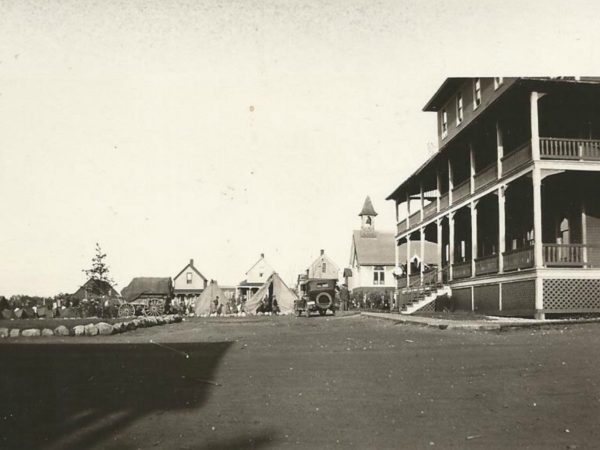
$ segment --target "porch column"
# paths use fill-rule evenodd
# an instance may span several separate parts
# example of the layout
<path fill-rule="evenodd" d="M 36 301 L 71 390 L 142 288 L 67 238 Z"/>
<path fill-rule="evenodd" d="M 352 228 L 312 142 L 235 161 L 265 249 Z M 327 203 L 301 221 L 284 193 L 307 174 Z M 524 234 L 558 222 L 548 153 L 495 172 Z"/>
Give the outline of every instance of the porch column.
<path fill-rule="evenodd" d="M 539 127 L 538 109 L 538 105 L 539 93 L 533 90 L 530 95 L 530 111 L 531 133 L 531 141 L 532 157 L 533 161 L 539 161 L 540 159 Z"/>
<path fill-rule="evenodd" d="M 436 173 L 436 179 L 437 199 L 436 197 L 437 206 L 436 210 L 439 214 L 441 207 L 440 197 L 441 199 L 441 176 L 439 170 L 437 170 Z"/>
<path fill-rule="evenodd" d="M 439 284 L 443 282 L 442 275 L 442 266 L 443 262 L 442 253 L 443 249 L 442 240 L 442 219 L 438 218 L 436 221 L 437 231 L 437 261 L 438 271 L 437 275 Z"/>
<path fill-rule="evenodd" d="M 478 248 L 477 235 L 478 237 L 477 228 L 477 207 L 478 201 L 474 201 L 470 203 L 471 215 L 471 265 L 472 277 L 476 277 L 476 264 L 475 260 L 478 254 Z"/>
<path fill-rule="evenodd" d="M 500 186 L 497 191 L 498 199 L 498 228 L 499 232 L 498 239 L 498 263 L 499 273 L 503 273 L 503 254 L 506 250 L 506 240 L 505 207 L 505 188 L 502 186 Z"/>
<path fill-rule="evenodd" d="M 475 155 L 473 145 L 471 142 L 469 145 L 470 173 L 470 191 L 471 195 L 474 194 L 475 190 L 475 185 L 474 180 L 476 172 L 475 161 Z"/>
<path fill-rule="evenodd" d="M 453 184 L 453 175 L 452 164 L 450 159 L 448 159 L 448 171 L 449 185 L 448 183 L 449 188 L 448 193 L 449 205 L 452 205 L 453 201 L 453 193 L 452 193 L 454 185 Z"/>
<path fill-rule="evenodd" d="M 533 195 L 533 210 L 534 232 L 534 263 L 536 268 L 540 268 L 544 266 L 543 256 L 542 229 L 542 216 L 541 183 L 541 169 L 535 165 L 532 173 Z"/>
<path fill-rule="evenodd" d="M 504 156 L 503 142 L 503 138 L 501 126 L 499 121 L 496 121 L 496 130 L 497 152 L 497 172 L 498 180 L 502 175 L 502 159 Z"/>
<path fill-rule="evenodd" d="M 411 245 L 410 234 L 408 234 L 406 238 L 407 238 L 406 253 L 406 271 L 407 285 L 407 289 L 410 285 L 410 281 L 411 269 L 410 261 Z"/>
<path fill-rule="evenodd" d="M 582 198 L 581 203 L 581 224 L 582 230 L 581 228 L 582 242 L 583 246 L 582 253 L 584 267 L 587 267 L 588 258 L 587 239 L 587 221 L 586 208 L 585 199 Z"/>
<path fill-rule="evenodd" d="M 423 184 L 421 180 L 420 185 L 420 221 L 422 222 L 424 219 L 424 195 Z"/>
<path fill-rule="evenodd" d="M 420 233 L 420 259 L 421 257 L 420 266 L 420 271 L 421 285 L 423 285 L 424 277 L 424 259 L 425 237 L 425 228 L 421 228 Z"/>
<path fill-rule="evenodd" d="M 397 199 L 395 201 L 395 207 L 396 221 L 398 224 L 399 220 L 399 203 Z"/>
<path fill-rule="evenodd" d="M 449 280 L 453 280 L 453 275 L 454 253 L 454 218 L 455 212 L 451 212 L 448 216 L 449 222 L 449 262 L 448 260 L 449 266 Z"/>
<path fill-rule="evenodd" d="M 411 213 L 410 202 L 410 194 L 408 190 L 407 191 L 406 197 L 407 209 L 407 216 L 406 220 L 407 226 L 407 230 L 410 229 L 410 217 Z"/>

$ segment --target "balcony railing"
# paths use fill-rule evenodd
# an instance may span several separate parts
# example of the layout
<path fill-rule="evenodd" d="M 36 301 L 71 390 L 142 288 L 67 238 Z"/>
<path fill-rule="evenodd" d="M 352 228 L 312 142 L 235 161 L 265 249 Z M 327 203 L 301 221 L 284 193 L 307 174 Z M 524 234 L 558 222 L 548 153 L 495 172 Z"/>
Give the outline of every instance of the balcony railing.
<path fill-rule="evenodd" d="M 455 263 L 452 266 L 452 275 L 453 279 L 458 279 L 471 277 L 472 273 L 472 269 L 470 260 L 465 262 Z"/>
<path fill-rule="evenodd" d="M 549 267 L 584 267 L 587 262 L 587 253 L 589 249 L 589 246 L 582 244 L 543 244 L 544 264 Z"/>
<path fill-rule="evenodd" d="M 540 154 L 541 158 L 546 159 L 577 160 L 600 160 L 600 140 L 551 138 L 540 138 Z"/>
<path fill-rule="evenodd" d="M 397 232 L 400 233 L 406 230 L 407 228 L 407 220 L 405 219 L 397 223 Z"/>
<path fill-rule="evenodd" d="M 449 194 L 447 193 L 443 194 L 442 194 L 440 198 L 440 210 L 443 210 L 449 207 Z"/>
<path fill-rule="evenodd" d="M 467 197 L 470 193 L 470 179 L 467 179 L 454 188 L 452 192 L 452 200 L 454 204 Z"/>
<path fill-rule="evenodd" d="M 436 202 L 432 202 L 424 206 L 424 219 L 430 218 L 431 217 L 435 215 L 437 211 L 437 204 Z"/>
<path fill-rule="evenodd" d="M 534 263 L 534 252 L 533 247 L 529 247 L 524 249 L 519 249 L 508 251 L 503 253 L 503 257 L 504 269 L 506 271 L 519 270 L 533 267 Z"/>
<path fill-rule="evenodd" d="M 420 222 L 421 220 L 420 218 L 421 212 L 420 210 L 416 212 L 409 216 L 409 223 L 411 227 Z"/>
<path fill-rule="evenodd" d="M 509 173 L 527 163 L 532 160 L 531 151 L 531 142 L 526 142 L 514 151 L 510 153 L 502 158 L 502 175 L 504 176 Z"/>
<path fill-rule="evenodd" d="M 474 179 L 475 189 L 477 191 L 488 186 L 496 181 L 498 176 L 497 171 L 497 164 L 495 163 L 481 171 L 475 175 Z"/>
<path fill-rule="evenodd" d="M 406 287 L 407 285 L 407 280 L 406 276 L 402 276 L 397 279 L 397 287 L 398 289 L 402 289 Z"/>
<path fill-rule="evenodd" d="M 497 273 L 499 269 L 499 260 L 498 255 L 490 255 L 488 256 L 480 257 L 475 260 L 475 267 L 476 275 L 483 275 L 488 274 Z"/>

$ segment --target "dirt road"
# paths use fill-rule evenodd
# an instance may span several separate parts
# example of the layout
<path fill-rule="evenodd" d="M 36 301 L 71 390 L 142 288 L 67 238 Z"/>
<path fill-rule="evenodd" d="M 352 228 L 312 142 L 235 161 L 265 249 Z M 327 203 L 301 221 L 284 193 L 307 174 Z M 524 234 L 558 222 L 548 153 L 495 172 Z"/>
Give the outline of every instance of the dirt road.
<path fill-rule="evenodd" d="M 196 449 L 263 448 L 355 448 L 458 449 L 533 448 L 538 449 L 597 448 L 600 437 L 600 328 L 594 324 L 544 330 L 517 330 L 501 333 L 443 331 L 356 317 L 266 318 L 252 319 L 201 319 L 114 336 L 91 338 L 46 338 L 3 340 L 0 346 L 0 448 Z"/>

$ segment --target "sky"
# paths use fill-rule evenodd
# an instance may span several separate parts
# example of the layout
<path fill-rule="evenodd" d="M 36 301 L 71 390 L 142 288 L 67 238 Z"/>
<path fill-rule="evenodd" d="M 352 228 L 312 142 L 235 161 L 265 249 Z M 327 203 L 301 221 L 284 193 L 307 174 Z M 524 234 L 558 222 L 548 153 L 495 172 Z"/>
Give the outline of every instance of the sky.
<path fill-rule="evenodd" d="M 0 1 L 0 295 L 48 295 L 75 291 L 85 280 L 82 270 L 90 267 L 96 241 L 102 246 L 119 291 L 135 276 L 175 276 L 192 257 L 202 274 L 224 285 L 236 285 L 261 254 L 290 283 L 324 250 L 342 268 L 348 265 L 352 230 L 359 227 L 358 211 L 369 194 L 377 211 L 376 230 L 394 230 L 394 203 L 384 200 L 437 146 L 435 116 L 421 109 L 447 76 L 598 75 L 600 3 L 589 1 L 426 1 L 378 0 L 150 1 Z"/>

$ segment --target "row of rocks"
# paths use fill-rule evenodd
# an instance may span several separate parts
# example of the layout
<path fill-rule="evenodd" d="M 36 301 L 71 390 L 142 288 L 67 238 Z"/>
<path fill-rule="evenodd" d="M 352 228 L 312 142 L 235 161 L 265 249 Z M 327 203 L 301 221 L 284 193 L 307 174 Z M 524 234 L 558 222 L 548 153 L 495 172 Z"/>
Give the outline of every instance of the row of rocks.
<path fill-rule="evenodd" d="M 139 317 L 128 321 L 118 322 L 111 325 L 105 322 L 93 323 L 71 327 L 67 327 L 63 325 L 57 327 L 53 329 L 49 328 L 33 328 L 21 330 L 16 328 L 11 329 L 7 328 L 0 328 L 0 338 L 15 337 L 62 336 L 86 336 L 109 335 L 121 333 L 139 328 L 149 327 L 181 322 L 182 318 L 179 314 L 160 316 L 156 317 L 152 316 Z"/>

